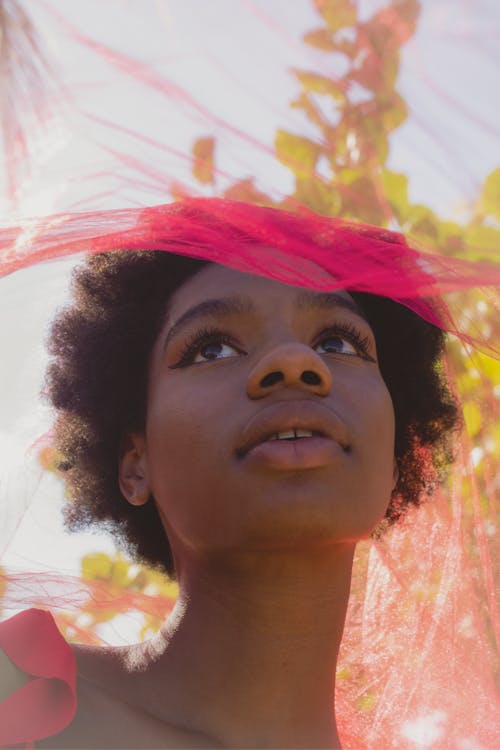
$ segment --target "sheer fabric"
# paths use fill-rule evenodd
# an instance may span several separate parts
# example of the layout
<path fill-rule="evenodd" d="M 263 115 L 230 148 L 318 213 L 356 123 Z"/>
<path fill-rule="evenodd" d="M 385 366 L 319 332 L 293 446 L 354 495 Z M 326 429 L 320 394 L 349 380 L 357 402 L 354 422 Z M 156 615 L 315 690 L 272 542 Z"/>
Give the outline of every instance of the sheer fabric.
<path fill-rule="evenodd" d="M 345 747 L 416 747 L 457 748 L 493 748 L 499 739 L 498 698 L 494 682 L 494 662 L 500 629 L 495 607 L 487 514 L 481 506 L 483 496 L 475 482 L 470 449 L 464 436 L 449 485 L 371 546 L 361 545 L 337 680 L 338 686 L 337 710 Z M 489 304 L 497 304 L 500 269 L 492 264 L 477 264 L 421 252 L 409 246 L 400 234 L 313 215 L 310 211 L 291 213 L 218 199 L 193 199 L 147 209 L 56 216 L 3 231 L 1 239 L 3 273 L 13 272 L 34 263 L 85 251 L 95 253 L 118 249 L 154 249 L 194 256 L 285 282 L 319 290 L 342 289 L 367 291 L 394 299 L 458 337 L 469 352 L 471 344 L 498 355 L 498 344 L 468 322 L 459 321 L 450 308 L 463 309 L 469 293 L 482 289 Z M 145 612 L 167 612 L 171 604 L 156 598 L 85 583 L 56 574 L 6 572 L 2 573 L 4 607 L 23 608 L 35 604 L 62 611 L 75 610 L 89 597 L 103 606 L 125 611 L 133 607 Z M 493 466 L 487 490 L 492 503 L 496 492 Z"/>
<path fill-rule="evenodd" d="M 0 624 L 0 646 L 12 662 L 30 678 L 22 688 L 0 703 L 0 747 L 8 747 L 22 743 L 29 747 L 37 740 L 54 735 L 70 723 L 76 710 L 76 670 L 74 657 L 70 648 L 59 632 L 50 613 L 42 610 L 31 609 L 20 613 Z"/>

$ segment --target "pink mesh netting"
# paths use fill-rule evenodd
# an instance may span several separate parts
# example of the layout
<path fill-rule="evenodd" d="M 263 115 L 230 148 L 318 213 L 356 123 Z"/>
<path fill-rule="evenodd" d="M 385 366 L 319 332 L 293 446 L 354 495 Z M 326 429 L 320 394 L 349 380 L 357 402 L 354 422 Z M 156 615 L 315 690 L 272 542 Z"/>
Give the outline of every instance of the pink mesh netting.
<path fill-rule="evenodd" d="M 449 486 L 370 547 L 361 545 L 338 674 L 338 714 L 345 746 L 414 748 L 417 736 L 440 748 L 494 747 L 498 734 L 495 664 L 500 627 L 495 607 L 487 513 L 480 504 L 493 503 L 497 486 L 492 466 L 487 487 L 478 488 L 465 438 Z M 195 256 L 289 283 L 323 290 L 341 287 L 384 295 L 411 307 L 422 316 L 458 336 L 466 349 L 473 343 L 498 355 L 498 344 L 471 326 L 460 325 L 445 302 L 448 295 L 458 314 L 470 290 L 483 289 L 490 304 L 498 302 L 499 266 L 450 259 L 412 249 L 398 233 L 317 216 L 305 210 L 294 214 L 220 199 L 192 199 L 177 203 L 145 209 L 66 215 L 28 222 L 1 232 L 2 272 L 7 273 L 43 261 L 85 251 L 96 253 L 118 249 L 153 249 Z M 168 612 L 172 603 L 161 598 L 50 573 L 7 572 L 3 574 L 3 607 L 17 609 L 36 604 L 61 613 L 76 612 L 90 602 L 94 611 L 140 611 L 159 618 Z M 77 619 L 73 626 L 74 638 L 89 640 Z"/>
<path fill-rule="evenodd" d="M 160 250 L 205 259 L 224 264 L 241 271 L 262 275 L 287 283 L 325 290 L 339 288 L 382 295 L 405 304 L 430 322 L 460 337 L 463 341 L 474 342 L 493 353 L 498 351 L 496 342 L 474 332 L 472 319 L 470 331 L 457 327 L 453 317 L 439 301 L 441 295 L 472 289 L 482 289 L 491 304 L 498 308 L 495 292 L 500 283 L 500 270 L 497 265 L 419 252 L 408 245 L 402 234 L 375 227 L 319 216 L 303 208 L 294 213 L 234 201 L 206 198 L 192 198 L 175 203 L 147 208 L 59 215 L 49 218 L 28 220 L 20 227 L 4 229 L 0 237 L 0 273 L 7 274 L 35 263 L 81 252 L 99 253 L 119 248 Z"/>

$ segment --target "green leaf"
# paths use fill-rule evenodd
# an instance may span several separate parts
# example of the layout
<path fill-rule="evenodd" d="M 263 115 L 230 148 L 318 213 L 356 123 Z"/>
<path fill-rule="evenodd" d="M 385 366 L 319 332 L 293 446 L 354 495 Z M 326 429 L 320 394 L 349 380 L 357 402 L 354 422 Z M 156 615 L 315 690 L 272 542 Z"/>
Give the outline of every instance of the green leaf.
<path fill-rule="evenodd" d="M 321 28 L 305 33 L 302 38 L 304 42 L 316 48 L 326 51 L 336 51 L 336 46 L 331 34 L 325 29 Z"/>
<path fill-rule="evenodd" d="M 493 386 L 500 385 L 500 361 L 483 353 L 477 352 L 475 356 L 475 363 L 482 375 L 488 378 Z M 497 427 L 500 427 L 499 423 Z"/>
<path fill-rule="evenodd" d="M 316 124 L 323 132 L 328 126 L 328 122 L 327 120 L 321 111 L 314 103 L 311 96 L 304 91 L 301 91 L 296 99 L 292 101 L 290 106 L 295 109 L 299 109 L 303 111 L 310 122 Z"/>
<path fill-rule="evenodd" d="M 456 380 L 459 391 L 462 397 L 474 395 L 478 388 L 478 382 L 479 378 L 477 373 L 467 370 L 461 374 Z"/>
<path fill-rule="evenodd" d="M 373 117 L 371 118 L 360 118 L 359 127 L 361 132 L 359 136 L 359 145 L 363 153 L 367 153 L 371 156 L 370 160 L 372 164 L 374 155 L 379 165 L 384 165 L 388 159 L 389 148 L 388 137 L 379 119 Z"/>
<path fill-rule="evenodd" d="M 498 261 L 498 254 L 500 250 L 500 229 L 480 224 L 472 224 L 465 230 L 465 241 L 470 246 L 471 250 L 467 257 L 474 259 L 484 258 Z"/>
<path fill-rule="evenodd" d="M 379 109 L 384 130 L 388 133 L 402 125 L 406 121 L 408 114 L 408 109 L 405 101 L 399 94 L 395 93 L 388 99 L 384 101 L 377 98 L 376 104 Z"/>
<path fill-rule="evenodd" d="M 337 681 L 341 680 L 352 679 L 352 672 L 351 670 L 348 666 L 344 665 L 342 667 L 337 670 L 336 677 Z"/>
<path fill-rule="evenodd" d="M 277 159 L 294 172 L 297 177 L 309 176 L 314 172 L 321 150 L 320 146 L 307 138 L 295 135 L 282 130 L 277 130 L 275 137 L 275 144 Z"/>
<path fill-rule="evenodd" d="M 59 464 L 64 460 L 62 455 L 52 444 L 42 445 L 42 446 L 38 454 L 38 459 L 43 469 L 57 474 Z"/>
<path fill-rule="evenodd" d="M 337 171 L 337 179 L 338 183 L 347 186 L 351 185 L 358 181 L 362 178 L 364 173 L 361 169 L 348 168 L 344 168 Z"/>
<path fill-rule="evenodd" d="M 473 438 L 480 431 L 482 424 L 482 418 L 480 410 L 475 402 L 470 401 L 463 404 L 463 414 L 468 434 Z"/>
<path fill-rule="evenodd" d="M 464 231 L 464 227 L 453 221 L 440 221 L 439 226 L 439 232 L 440 240 L 443 242 L 462 240 Z"/>
<path fill-rule="evenodd" d="M 414 204 L 409 206 L 404 216 L 405 226 L 403 227 L 404 231 L 411 233 L 414 238 L 425 243 L 435 243 L 439 236 L 439 222 L 436 216 L 432 210 L 426 206 L 421 204 Z"/>
<path fill-rule="evenodd" d="M 224 191 L 223 196 L 230 200 L 238 200 L 265 206 L 274 206 L 274 203 L 270 197 L 256 188 L 252 178 L 248 178 L 237 182 Z"/>
<path fill-rule="evenodd" d="M 293 69 L 292 71 L 296 77 L 306 90 L 310 92 L 324 95 L 328 95 L 332 97 L 341 104 L 344 104 L 346 97 L 344 89 L 337 81 L 325 76 L 315 73 Z"/>
<path fill-rule="evenodd" d="M 110 556 L 104 553 L 93 553 L 84 556 L 81 561 L 82 577 L 85 580 L 109 580 L 112 574 L 113 562 Z"/>
<path fill-rule="evenodd" d="M 339 214 L 341 204 L 341 200 L 339 192 L 335 187 L 317 178 L 302 179 L 298 178 L 296 181 L 296 190 L 294 196 L 294 201 L 298 202 L 302 205 L 306 206 L 318 213 L 327 216 L 335 216 Z M 292 205 L 291 210 L 296 206 Z"/>
<path fill-rule="evenodd" d="M 373 710 L 377 703 L 377 697 L 374 692 L 367 691 L 357 699 L 356 703 L 356 707 L 359 711 L 364 712 Z"/>
<path fill-rule="evenodd" d="M 496 219 L 500 219 L 500 168 L 497 168 L 486 178 L 481 195 L 481 204 L 485 213 L 490 215 Z"/>
<path fill-rule="evenodd" d="M 116 559 L 114 562 L 111 573 L 111 581 L 112 583 L 122 587 L 128 587 L 131 582 L 130 574 L 129 576 L 130 565 L 127 561 L 120 559 Z"/>
<path fill-rule="evenodd" d="M 379 55 L 373 48 L 368 50 L 359 67 L 352 72 L 351 78 L 356 81 L 365 88 L 378 94 L 383 93 L 384 96 L 394 88 L 399 70 L 399 54 L 394 52 L 386 51 Z"/>
<path fill-rule="evenodd" d="M 446 255 L 458 257 L 466 257 L 464 238 L 464 227 L 452 221 L 445 221 L 439 220 L 437 225 L 438 229 L 437 246 L 440 252 Z"/>
<path fill-rule="evenodd" d="M 385 196 L 391 204 L 398 214 L 407 210 L 408 204 L 408 177 L 401 173 L 397 173 L 387 169 L 383 169 L 381 176 L 381 180 Z"/>
<path fill-rule="evenodd" d="M 330 31 L 333 32 L 343 28 L 353 26 L 357 20 L 357 10 L 355 0 L 314 0 L 314 5 L 325 21 Z"/>
<path fill-rule="evenodd" d="M 193 145 L 192 152 L 194 157 L 192 171 L 193 176 L 200 182 L 204 184 L 213 184 L 215 180 L 214 167 L 214 159 L 215 139 L 212 137 L 205 137 L 196 140 Z"/>
<path fill-rule="evenodd" d="M 353 180 L 347 184 L 344 182 L 344 190 L 339 183 L 339 190 L 342 196 L 342 210 L 341 215 L 346 218 L 378 225 L 383 225 L 386 219 L 373 179 L 364 172 L 361 172 L 361 176 Z M 340 173 L 340 177 L 344 175 L 345 169 Z"/>

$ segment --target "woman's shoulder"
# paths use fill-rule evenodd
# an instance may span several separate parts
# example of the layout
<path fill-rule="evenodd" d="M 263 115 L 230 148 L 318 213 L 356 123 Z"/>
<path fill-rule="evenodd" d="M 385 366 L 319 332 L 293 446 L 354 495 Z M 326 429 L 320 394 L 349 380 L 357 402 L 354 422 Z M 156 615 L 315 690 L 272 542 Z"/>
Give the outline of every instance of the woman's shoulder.
<path fill-rule="evenodd" d="M 72 721 L 76 708 L 76 677 L 75 660 L 71 649 L 60 633 L 51 614 L 43 610 L 29 609 L 0 623 L 0 746 L 8 746 L 19 743 L 31 743 L 41 738 L 50 736 L 60 731 Z"/>
<path fill-rule="evenodd" d="M 200 738 L 196 733 L 176 728 L 155 719 L 135 704 L 135 690 L 128 685 L 127 672 L 123 667 L 124 655 L 128 654 L 128 649 L 91 647 L 66 643 L 51 614 L 42 610 L 30 609 L 0 623 L 0 747 L 10 747 L 16 744 L 50 748 L 92 747 L 127 748 L 148 747 L 189 748 L 200 747 Z M 76 685 L 78 689 L 78 710 L 76 699 Z"/>

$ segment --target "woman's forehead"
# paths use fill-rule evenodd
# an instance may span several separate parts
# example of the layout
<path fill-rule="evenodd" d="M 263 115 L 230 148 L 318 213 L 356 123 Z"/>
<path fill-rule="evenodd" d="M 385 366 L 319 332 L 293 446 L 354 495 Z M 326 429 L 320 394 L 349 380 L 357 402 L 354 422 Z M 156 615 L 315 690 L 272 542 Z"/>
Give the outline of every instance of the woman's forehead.
<path fill-rule="evenodd" d="M 207 309 L 216 307 L 219 300 L 219 312 L 224 312 L 223 308 L 225 304 L 228 312 L 250 313 L 261 305 L 270 304 L 284 304 L 291 303 L 300 309 L 332 306 L 343 307 L 366 318 L 364 313 L 347 291 L 340 289 L 330 292 L 325 292 L 298 286 L 286 284 L 277 280 L 244 272 L 217 264 L 211 263 L 200 270 L 181 285 L 173 294 L 168 305 L 168 319 L 176 320 L 194 306 L 206 305 Z M 233 304 L 226 304 L 230 299 Z"/>

